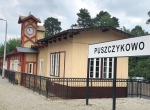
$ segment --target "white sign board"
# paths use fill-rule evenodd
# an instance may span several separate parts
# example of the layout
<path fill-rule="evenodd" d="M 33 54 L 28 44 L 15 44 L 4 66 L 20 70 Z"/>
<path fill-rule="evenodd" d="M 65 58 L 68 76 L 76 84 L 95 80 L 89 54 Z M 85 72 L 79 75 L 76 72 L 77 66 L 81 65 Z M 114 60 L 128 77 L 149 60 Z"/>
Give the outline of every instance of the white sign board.
<path fill-rule="evenodd" d="M 150 35 L 148 35 L 146 36 L 135 37 L 131 38 L 118 40 L 107 42 L 102 43 L 94 44 L 89 45 L 89 49 L 88 58 L 96 58 L 103 57 L 101 58 L 110 57 L 118 57 L 135 56 L 141 56 L 150 55 Z"/>

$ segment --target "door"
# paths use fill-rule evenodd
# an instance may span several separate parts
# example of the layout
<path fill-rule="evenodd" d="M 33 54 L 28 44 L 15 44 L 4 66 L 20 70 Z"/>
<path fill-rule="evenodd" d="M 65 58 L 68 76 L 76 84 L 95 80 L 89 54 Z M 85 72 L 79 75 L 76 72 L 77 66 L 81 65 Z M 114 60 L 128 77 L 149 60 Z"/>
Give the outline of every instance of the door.
<path fill-rule="evenodd" d="M 18 71 L 18 60 L 14 60 L 14 70 L 17 71 Z"/>

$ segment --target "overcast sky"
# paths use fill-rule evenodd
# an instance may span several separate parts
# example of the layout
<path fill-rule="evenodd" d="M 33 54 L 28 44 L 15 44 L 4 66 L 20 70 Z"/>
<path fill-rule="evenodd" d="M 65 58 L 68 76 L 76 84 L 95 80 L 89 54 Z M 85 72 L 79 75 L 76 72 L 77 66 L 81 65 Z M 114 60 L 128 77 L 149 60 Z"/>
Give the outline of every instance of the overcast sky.
<path fill-rule="evenodd" d="M 18 20 L 20 15 L 24 16 L 28 16 L 29 12 L 33 15 L 38 18 L 40 18 L 42 23 L 39 25 L 43 25 L 44 20 L 48 18 L 48 17 L 52 17 L 57 18 L 60 22 L 61 20 L 61 26 L 63 30 L 69 29 L 71 25 L 72 24 L 76 23 L 77 19 L 77 17 L 76 13 L 78 13 L 81 8 L 87 8 L 90 13 L 91 17 L 95 17 L 97 13 L 98 13 L 103 10 L 103 11 L 107 11 L 110 15 L 118 18 L 119 19 L 120 27 L 124 26 L 129 29 L 131 29 L 138 25 L 142 26 L 142 28 L 146 31 L 150 32 L 150 25 L 147 25 L 146 22 L 147 19 L 150 18 L 147 14 L 150 9 L 150 0 L 143 0 L 145 1 L 139 0 L 0 0 L 0 18 L 7 20 L 8 24 L 8 29 L 7 34 L 9 39 L 13 37 L 20 37 L 21 27 L 20 23 L 18 25 Z M 4 41 L 5 33 L 5 28 L 6 26 L 4 21 L 0 21 L 0 44 L 5 42 Z"/>

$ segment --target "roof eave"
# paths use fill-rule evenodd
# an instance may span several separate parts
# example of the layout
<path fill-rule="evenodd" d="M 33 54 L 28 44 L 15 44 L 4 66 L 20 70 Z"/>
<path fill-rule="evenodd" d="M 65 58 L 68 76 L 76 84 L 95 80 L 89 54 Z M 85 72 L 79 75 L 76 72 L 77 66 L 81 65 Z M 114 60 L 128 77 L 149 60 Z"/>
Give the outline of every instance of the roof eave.
<path fill-rule="evenodd" d="M 25 18 L 21 20 L 21 15 L 19 18 L 18 22 L 19 24 L 26 20 L 30 18 L 32 18 L 39 23 L 41 23 L 41 21 L 36 18 L 32 15 L 28 16 Z"/>
<path fill-rule="evenodd" d="M 129 37 L 133 37 L 133 35 L 126 33 L 120 30 L 110 26 L 105 26 L 103 27 L 98 27 L 92 28 L 88 28 L 74 29 L 69 29 L 65 31 L 59 33 L 55 35 L 41 39 L 37 41 L 37 43 L 41 42 L 45 42 L 52 39 L 64 34 L 66 34 L 78 31 L 90 30 L 97 29 L 95 30 L 102 29 L 107 29 L 105 28 L 110 29 L 112 30 L 120 33 L 125 35 Z"/>

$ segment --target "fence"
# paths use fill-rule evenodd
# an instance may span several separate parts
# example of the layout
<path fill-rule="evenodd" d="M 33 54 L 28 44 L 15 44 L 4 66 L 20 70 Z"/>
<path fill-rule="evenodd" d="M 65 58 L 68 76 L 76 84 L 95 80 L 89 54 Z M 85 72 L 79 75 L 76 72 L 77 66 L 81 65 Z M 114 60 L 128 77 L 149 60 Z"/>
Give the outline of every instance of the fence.
<path fill-rule="evenodd" d="M 19 84 L 47 97 L 48 98 L 52 98 L 75 99 L 81 99 L 86 98 L 86 78 L 52 78 L 40 76 L 32 74 L 22 73 L 6 70 L 5 71 L 5 77 L 9 79 L 9 83 L 10 82 L 14 84 Z M 148 80 L 143 80 L 141 81 L 133 79 L 117 79 L 116 82 L 116 96 L 119 97 L 146 97 L 146 98 L 150 97 L 150 81 Z M 90 79 L 89 82 L 89 98 L 111 98 L 113 93 L 113 80 L 111 79 Z M 1 75 L 1 71 L 0 69 L 0 73 Z"/>

